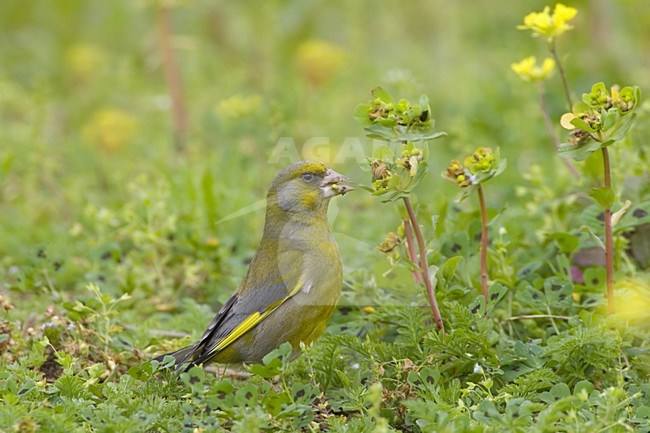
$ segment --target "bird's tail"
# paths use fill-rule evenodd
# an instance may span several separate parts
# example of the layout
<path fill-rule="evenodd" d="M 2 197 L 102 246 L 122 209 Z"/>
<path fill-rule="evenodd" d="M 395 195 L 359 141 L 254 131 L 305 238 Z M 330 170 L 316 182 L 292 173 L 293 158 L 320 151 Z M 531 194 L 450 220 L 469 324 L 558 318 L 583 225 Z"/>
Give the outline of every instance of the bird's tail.
<path fill-rule="evenodd" d="M 183 369 L 185 363 L 185 370 L 189 369 L 193 365 L 189 360 L 191 355 L 195 349 L 195 345 L 191 345 L 177 350 L 172 352 L 160 355 L 153 359 L 156 361 L 162 362 L 166 356 L 173 356 L 175 361 L 175 368 L 177 371 Z"/>

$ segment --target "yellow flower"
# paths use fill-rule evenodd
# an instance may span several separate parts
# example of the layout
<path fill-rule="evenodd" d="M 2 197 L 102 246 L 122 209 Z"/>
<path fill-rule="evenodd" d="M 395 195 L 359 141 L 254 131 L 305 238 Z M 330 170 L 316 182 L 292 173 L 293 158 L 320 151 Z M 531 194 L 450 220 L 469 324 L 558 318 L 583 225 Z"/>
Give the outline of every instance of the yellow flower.
<path fill-rule="evenodd" d="M 534 12 L 527 15 L 524 19 L 524 24 L 517 26 L 518 29 L 523 30 L 529 29 L 533 31 L 533 35 L 545 37 L 551 40 L 574 27 L 567 23 L 577 15 L 577 9 L 559 3 L 555 6 L 552 16 L 547 5 L 542 12 Z"/>
<path fill-rule="evenodd" d="M 533 81 L 537 81 L 547 79 L 553 72 L 555 65 L 555 61 L 551 58 L 545 58 L 541 66 L 537 66 L 535 56 L 530 56 L 517 63 L 513 63 L 511 66 L 512 70 L 524 81 L 528 82 Z"/>
<path fill-rule="evenodd" d="M 491 148 L 479 147 L 473 154 L 465 159 L 465 168 L 472 173 L 487 172 L 497 168 L 498 162 Z"/>
<path fill-rule="evenodd" d="M 75 77 L 81 81 L 87 81 L 96 75 L 107 62 L 107 57 L 104 51 L 98 47 L 93 45 L 82 43 L 74 45 L 67 50 L 65 54 L 65 58 L 67 65 Z"/>
<path fill-rule="evenodd" d="M 309 40 L 299 45 L 296 54 L 296 63 L 301 76 L 306 81 L 315 86 L 319 86 L 327 83 L 338 71 L 343 64 L 345 59 L 345 52 L 341 47 L 322 40 Z"/>
<path fill-rule="evenodd" d="M 102 150 L 111 153 L 121 149 L 134 138 L 138 125 L 137 119 L 128 113 L 114 108 L 104 108 L 94 113 L 90 119 L 82 129 L 82 137 L 85 142 L 98 147 Z"/>
<path fill-rule="evenodd" d="M 466 174 L 466 170 L 460 162 L 456 160 L 452 160 L 450 164 L 447 168 L 445 172 L 443 172 L 443 176 L 457 186 L 463 188 L 467 187 L 471 185 L 471 181 Z"/>
<path fill-rule="evenodd" d="M 220 240 L 214 237 L 207 237 L 204 242 L 207 247 L 216 248 L 220 245 Z"/>
<path fill-rule="evenodd" d="M 650 317 L 647 313 L 650 308 L 650 281 L 646 278 L 627 278 L 623 280 L 616 282 L 615 290 L 616 304 L 616 308 L 618 315 L 622 320 L 623 325 L 632 321 L 646 324 L 650 324 Z"/>
<path fill-rule="evenodd" d="M 223 119 L 240 119 L 255 114 L 259 109 L 262 103 L 262 97 L 256 94 L 245 96 L 237 94 L 226 99 L 220 100 L 216 109 L 217 115 Z"/>

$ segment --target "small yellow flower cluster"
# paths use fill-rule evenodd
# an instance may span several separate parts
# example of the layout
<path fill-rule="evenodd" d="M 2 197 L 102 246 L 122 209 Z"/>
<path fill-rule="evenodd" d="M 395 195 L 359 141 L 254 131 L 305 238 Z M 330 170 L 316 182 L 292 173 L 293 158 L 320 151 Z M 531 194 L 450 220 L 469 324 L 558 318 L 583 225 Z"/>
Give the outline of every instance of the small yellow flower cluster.
<path fill-rule="evenodd" d="M 466 158 L 463 165 L 457 160 L 452 160 L 443 176 L 453 183 L 462 188 L 468 187 L 475 183 L 480 183 L 480 177 L 474 176 L 479 173 L 488 173 L 498 169 L 498 160 L 491 148 L 479 147 L 474 153 Z"/>
<path fill-rule="evenodd" d="M 391 189 L 404 190 L 411 185 L 425 159 L 425 154 L 422 148 L 417 147 L 413 142 L 407 142 L 404 146 L 400 157 L 379 159 L 374 158 L 369 161 L 372 175 L 372 191 L 384 193 Z"/>
<path fill-rule="evenodd" d="M 578 146 L 594 138 L 594 134 L 600 135 L 608 132 L 623 137 L 620 129 L 622 117 L 626 116 L 633 111 L 639 104 L 641 96 L 638 87 L 627 86 L 620 90 L 616 87 L 611 87 L 609 92 L 604 83 L 600 82 L 593 85 L 590 93 L 583 94 L 583 101 L 574 105 L 573 112 L 566 113 L 561 117 L 560 122 L 563 127 L 572 131 L 568 139 L 569 143 Z"/>
<path fill-rule="evenodd" d="M 537 65 L 535 56 L 530 56 L 517 63 L 513 63 L 511 66 L 512 70 L 524 81 L 529 82 L 544 80 L 550 77 L 555 67 L 555 61 L 551 58 L 545 58 L 541 66 Z"/>
<path fill-rule="evenodd" d="M 409 171 L 409 176 L 413 177 L 416 175 L 419 164 L 419 162 L 423 160 L 423 154 L 422 149 L 415 147 L 411 147 L 403 150 L 402 153 L 402 158 L 396 161 L 397 166 L 405 169 Z"/>
<path fill-rule="evenodd" d="M 394 174 L 388 169 L 386 162 L 376 159 L 371 162 L 371 170 L 373 179 L 372 188 L 376 191 L 382 191 L 387 189 L 389 184 Z"/>
<path fill-rule="evenodd" d="M 402 241 L 398 234 L 394 232 L 389 232 L 386 237 L 384 241 L 380 244 L 378 248 L 380 252 L 387 253 L 394 251 L 398 244 L 400 244 Z"/>
<path fill-rule="evenodd" d="M 446 178 L 452 182 L 456 184 L 456 186 L 463 188 L 471 185 L 471 182 L 467 173 L 465 169 L 461 163 L 457 160 L 452 160 L 445 173 L 443 173 Z"/>
<path fill-rule="evenodd" d="M 473 154 L 465 159 L 465 167 L 473 174 L 481 172 L 488 172 L 491 170 L 496 169 L 497 161 L 496 157 L 491 148 L 479 147 Z"/>
<path fill-rule="evenodd" d="M 551 16 L 550 9 L 547 5 L 542 12 L 534 12 L 527 15 L 524 19 L 524 24 L 516 27 L 521 30 L 531 29 L 534 36 L 540 36 L 552 40 L 558 36 L 573 28 L 568 22 L 572 20 L 577 14 L 577 9 L 565 5 L 561 3 L 557 3 Z"/>
<path fill-rule="evenodd" d="M 401 99 L 397 104 L 390 101 L 386 102 L 377 96 L 372 102 L 368 110 L 368 118 L 373 121 L 377 121 L 389 127 L 394 127 L 395 125 L 406 126 L 406 127 L 430 121 L 430 115 L 428 106 L 424 107 L 418 104 L 411 105 L 407 99 Z"/>
<path fill-rule="evenodd" d="M 606 111 L 613 107 L 617 107 L 623 114 L 635 108 L 637 102 L 635 92 L 633 88 L 628 86 L 620 90 L 616 87 L 612 86 L 609 93 L 604 85 L 599 83 L 592 87 L 591 93 L 583 95 L 584 102 L 591 107 L 596 108 L 603 107 Z"/>

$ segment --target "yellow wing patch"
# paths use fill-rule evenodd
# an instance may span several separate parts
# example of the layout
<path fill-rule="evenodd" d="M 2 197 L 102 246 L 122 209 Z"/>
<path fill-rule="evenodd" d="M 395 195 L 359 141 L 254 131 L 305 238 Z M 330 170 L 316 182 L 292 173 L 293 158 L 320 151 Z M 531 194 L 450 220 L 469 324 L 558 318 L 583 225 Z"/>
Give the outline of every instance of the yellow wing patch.
<path fill-rule="evenodd" d="M 252 314 L 245 319 L 237 326 L 222 340 L 221 340 L 213 350 L 211 356 L 215 355 L 237 340 L 253 328 L 274 311 L 287 300 L 299 292 L 304 285 L 302 279 L 286 297 L 271 304 L 262 312 L 256 312 Z"/>

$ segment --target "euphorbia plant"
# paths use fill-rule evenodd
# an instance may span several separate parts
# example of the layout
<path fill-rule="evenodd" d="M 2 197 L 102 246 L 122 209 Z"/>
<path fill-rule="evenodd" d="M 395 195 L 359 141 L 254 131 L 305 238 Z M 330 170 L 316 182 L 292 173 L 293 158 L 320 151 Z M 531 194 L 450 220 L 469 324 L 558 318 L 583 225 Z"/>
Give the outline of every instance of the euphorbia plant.
<path fill-rule="evenodd" d="M 532 12 L 525 16 L 523 24 L 516 27 L 521 30 L 530 30 L 533 36 L 545 39 L 552 58 L 545 58 L 541 66 L 537 66 L 535 57 L 531 56 L 511 65 L 512 69 L 525 81 L 535 83 L 538 91 L 540 108 L 548 132 L 556 148 L 561 144 L 557 136 L 547 108 L 544 95 L 545 91 L 544 81 L 548 79 L 556 67 L 559 73 L 569 109 L 572 105 L 572 100 L 566 76 L 562 62 L 557 52 L 556 42 L 558 37 L 574 27 L 569 23 L 577 14 L 577 9 L 557 3 L 551 15 L 548 5 L 542 12 Z M 565 160 L 566 166 L 576 178 L 580 176 L 571 161 Z"/>
<path fill-rule="evenodd" d="M 488 301 L 488 281 L 487 258 L 488 236 L 488 225 L 487 212 L 482 184 L 503 172 L 506 167 L 506 160 L 499 159 L 499 148 L 494 153 L 491 148 L 479 147 L 473 154 L 464 159 L 464 163 L 461 163 L 457 160 L 452 160 L 446 171 L 442 175 L 450 181 L 463 190 L 460 200 L 460 202 L 476 191 L 478 195 L 481 215 L 481 246 L 480 253 L 481 287 L 486 306 Z"/>
<path fill-rule="evenodd" d="M 428 141 L 446 135 L 444 132 L 435 132 L 428 99 L 423 95 L 416 105 L 404 99 L 396 101 L 382 88 L 375 88 L 372 92 L 373 99 L 367 103 L 358 105 L 355 111 L 355 118 L 363 127 L 367 136 L 385 142 L 387 146 L 382 146 L 374 150 L 372 157 L 367 160 L 372 178 L 372 184 L 365 188 L 375 195 L 381 197 L 382 201 L 396 203 L 402 216 L 406 247 L 405 251 L 410 263 L 415 269 L 414 278 L 417 284 L 424 284 L 437 329 L 445 331 L 435 295 L 435 288 L 429 273 L 426 243 L 417 216 L 410 199 L 415 188 L 427 172 Z M 414 249 L 417 241 L 418 252 Z"/>
<path fill-rule="evenodd" d="M 560 145 L 559 151 L 563 157 L 578 160 L 584 160 L 594 153 L 600 150 L 602 154 L 604 179 L 603 187 L 594 189 L 589 193 L 603 209 L 605 233 L 605 258 L 608 310 L 611 314 L 615 311 L 613 289 L 613 257 L 614 253 L 612 227 L 612 215 L 611 208 L 614 201 L 615 195 L 611 187 L 611 178 L 610 161 L 608 146 L 623 139 L 627 131 L 632 125 L 636 117 L 635 111 L 640 103 L 641 95 L 640 88 L 628 86 L 620 90 L 613 86 L 609 92 L 603 82 L 592 85 L 591 92 L 582 95 L 582 101 L 574 103 L 571 112 L 564 114 L 561 119 L 561 125 L 570 131 L 567 142 Z"/>
<path fill-rule="evenodd" d="M 571 131 L 566 143 L 558 143 L 553 127 L 549 123 L 549 117 L 545 107 L 542 87 L 540 92 L 542 108 L 547 127 L 555 142 L 561 156 L 578 161 L 585 160 L 595 152 L 600 151 L 603 159 L 603 187 L 593 189 L 590 194 L 603 209 L 605 240 L 604 244 L 608 309 L 610 313 L 614 312 L 613 279 L 614 255 L 611 208 L 615 198 L 611 185 L 610 160 L 608 146 L 623 139 L 636 117 L 635 110 L 639 106 L 641 95 L 638 87 L 625 87 L 620 90 L 613 86 L 609 92 L 604 83 L 598 83 L 592 86 L 591 92 L 582 95 L 582 100 L 574 104 L 570 92 L 566 75 L 556 48 L 557 37 L 574 27 L 569 23 L 577 14 L 577 9 L 557 3 L 551 15 L 549 6 L 541 12 L 534 12 L 527 15 L 519 29 L 532 31 L 533 36 L 545 38 L 559 73 L 570 112 L 563 115 L 560 124 Z M 534 61 L 526 60 L 511 66 L 526 81 L 539 81 L 544 78 L 545 71 L 550 72 L 550 63 L 546 62 L 547 68 L 535 68 Z M 626 211 L 624 207 L 618 216 Z"/>

